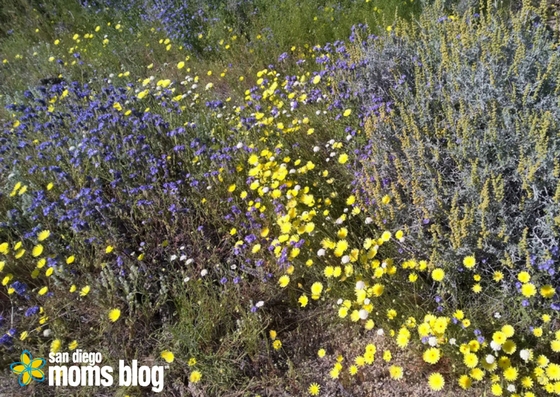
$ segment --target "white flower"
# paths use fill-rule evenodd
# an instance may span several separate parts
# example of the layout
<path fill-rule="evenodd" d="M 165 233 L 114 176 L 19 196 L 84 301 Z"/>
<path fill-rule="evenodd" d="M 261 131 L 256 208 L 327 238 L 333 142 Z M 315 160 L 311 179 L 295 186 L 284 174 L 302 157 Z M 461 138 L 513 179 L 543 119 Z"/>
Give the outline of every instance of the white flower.
<path fill-rule="evenodd" d="M 428 344 L 433 347 L 437 346 L 438 342 L 437 344 L 437 338 L 434 336 L 433 336 L 428 339 Z"/>
<path fill-rule="evenodd" d="M 177 259 L 177 255 L 173 254 L 175 255 L 171 255 L 170 260 L 171 261 L 175 261 L 173 260 Z"/>
<path fill-rule="evenodd" d="M 520 357 L 526 362 L 530 359 L 531 353 L 532 352 L 528 349 L 522 349 L 520 352 Z"/>
<path fill-rule="evenodd" d="M 360 281 L 357 282 L 356 285 L 355 289 L 358 290 L 363 290 L 365 287 L 365 282 L 360 280 Z"/>
<path fill-rule="evenodd" d="M 243 143 L 241 142 L 239 142 L 236 146 L 237 149 L 241 149 L 243 147 Z"/>
<path fill-rule="evenodd" d="M 365 224 L 371 224 L 373 221 L 374 220 L 370 217 L 367 217 L 365 220 Z"/>
<path fill-rule="evenodd" d="M 325 254 L 325 249 L 319 249 L 317 253 L 318 256 L 324 256 Z"/>
<path fill-rule="evenodd" d="M 494 315 L 495 318 L 497 319 L 501 318 L 501 314 L 498 312 L 497 311 Z"/>
<path fill-rule="evenodd" d="M 181 255 L 179 259 L 181 261 L 185 261 L 187 258 L 187 256 L 185 255 Z"/>
<path fill-rule="evenodd" d="M 203 271 L 202 269 L 200 273 L 201 277 L 202 277 L 206 276 L 208 272 L 207 269 L 203 269 Z"/>
<path fill-rule="evenodd" d="M 194 262 L 194 259 L 190 258 L 186 261 L 187 266 L 188 265 Z"/>
<path fill-rule="evenodd" d="M 451 338 L 450 340 L 449 338 L 449 344 L 455 346 L 456 344 L 456 340 L 455 338 Z"/>
<path fill-rule="evenodd" d="M 341 298 L 340 297 L 337 301 L 337 304 L 340 305 L 343 303 L 343 299 Z"/>
<path fill-rule="evenodd" d="M 320 148 L 317 146 L 316 145 L 313 149 L 313 153 L 314 151 L 315 153 L 320 151 Z"/>
<path fill-rule="evenodd" d="M 362 309 L 360 310 L 359 311 L 359 315 L 360 319 L 365 320 L 368 318 L 369 314 L 368 310 Z"/>
<path fill-rule="evenodd" d="M 342 264 L 346 264 L 350 262 L 350 257 L 348 255 L 344 255 L 341 260 Z"/>
<path fill-rule="evenodd" d="M 45 329 L 43 332 L 43 336 L 45 337 L 49 337 L 52 333 L 53 332 L 49 329 Z"/>
<path fill-rule="evenodd" d="M 495 361 L 495 357 L 493 355 L 489 354 L 490 355 L 487 355 L 485 359 L 488 364 L 493 364 Z"/>
<path fill-rule="evenodd" d="M 490 346 L 492 349 L 492 350 L 496 351 L 500 351 L 501 349 L 501 345 L 495 342 L 496 341 L 491 341 Z"/>
<path fill-rule="evenodd" d="M 377 335 L 381 336 L 384 335 L 384 332 L 382 328 L 381 328 L 377 330 Z"/>
<path fill-rule="evenodd" d="M 364 305 L 369 305 L 371 301 L 369 300 L 371 299 L 367 298 L 364 300 Z"/>
<path fill-rule="evenodd" d="M 264 305 L 264 301 L 260 301 L 258 302 L 254 305 L 258 308 L 262 307 Z"/>
<path fill-rule="evenodd" d="M 507 390 L 511 393 L 514 393 L 516 389 L 515 386 L 516 385 L 510 384 L 507 386 Z"/>

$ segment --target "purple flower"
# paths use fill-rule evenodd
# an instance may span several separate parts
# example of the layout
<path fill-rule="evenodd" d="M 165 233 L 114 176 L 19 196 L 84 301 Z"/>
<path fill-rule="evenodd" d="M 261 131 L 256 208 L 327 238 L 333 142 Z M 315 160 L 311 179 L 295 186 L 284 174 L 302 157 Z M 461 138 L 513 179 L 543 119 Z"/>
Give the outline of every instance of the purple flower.
<path fill-rule="evenodd" d="M 251 234 L 247 235 L 244 239 L 248 244 L 252 244 L 257 239 L 255 235 L 254 234 Z"/>
<path fill-rule="evenodd" d="M 5 334 L 1 337 L 0 338 L 0 345 L 10 346 L 13 344 L 13 340 L 11 336 L 9 334 Z"/>
<path fill-rule="evenodd" d="M 18 281 L 15 281 L 15 282 L 11 284 L 11 288 L 13 288 L 17 294 L 21 296 L 25 293 L 27 289 L 27 285 Z"/>
<path fill-rule="evenodd" d="M 37 306 L 33 306 L 26 310 L 25 315 L 27 317 L 33 316 L 39 312 L 39 307 Z M 0 323 L 1 325 L 1 320 Z"/>

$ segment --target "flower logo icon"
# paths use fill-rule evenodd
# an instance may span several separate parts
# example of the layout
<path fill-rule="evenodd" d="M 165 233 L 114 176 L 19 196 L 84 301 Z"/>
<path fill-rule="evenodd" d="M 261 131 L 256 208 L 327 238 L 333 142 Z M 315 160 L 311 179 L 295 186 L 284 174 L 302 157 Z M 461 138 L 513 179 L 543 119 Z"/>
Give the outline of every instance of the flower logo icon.
<path fill-rule="evenodd" d="M 21 362 L 15 362 L 10 365 L 10 369 L 14 374 L 19 375 L 19 383 L 21 386 L 25 386 L 29 384 L 33 380 L 40 382 L 45 381 L 45 375 L 41 368 L 46 364 L 46 360 L 43 358 L 36 358 L 34 359 L 32 355 L 28 350 L 24 350 L 20 357 Z"/>

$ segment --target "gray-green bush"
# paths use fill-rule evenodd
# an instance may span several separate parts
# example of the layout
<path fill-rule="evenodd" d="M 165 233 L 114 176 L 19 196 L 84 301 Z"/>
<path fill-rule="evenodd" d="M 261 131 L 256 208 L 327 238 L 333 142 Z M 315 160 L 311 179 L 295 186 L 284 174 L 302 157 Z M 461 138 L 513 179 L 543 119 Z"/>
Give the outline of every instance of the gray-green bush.
<path fill-rule="evenodd" d="M 372 108 L 379 100 L 392 103 L 393 111 L 366 117 L 365 127 L 370 143 L 357 178 L 362 199 L 379 225 L 405 226 L 409 237 L 403 245 L 410 255 L 429 259 L 435 265 L 444 267 L 451 285 L 457 289 L 457 300 L 472 299 L 472 278 L 461 264 L 465 256 L 474 255 L 483 290 L 490 295 L 507 291 L 508 299 L 520 299 L 515 292 L 520 286 L 515 277 L 520 270 L 528 270 L 543 284 L 558 286 L 557 259 L 560 218 L 560 137 L 558 130 L 560 107 L 558 100 L 560 66 L 556 41 L 544 25 L 537 22 L 543 18 L 545 7 L 535 9 L 527 4 L 507 21 L 490 12 L 481 16 L 468 12 L 457 18 L 446 17 L 440 4 L 424 12 L 418 24 L 402 24 L 390 40 L 372 42 L 360 48 L 364 62 L 354 77 L 354 83 L 361 93 L 361 102 L 364 109 Z M 498 270 L 505 275 L 506 285 L 499 287 L 492 279 Z M 392 196 L 391 206 L 377 205 L 386 194 Z M 489 299 L 481 294 L 481 304 Z"/>

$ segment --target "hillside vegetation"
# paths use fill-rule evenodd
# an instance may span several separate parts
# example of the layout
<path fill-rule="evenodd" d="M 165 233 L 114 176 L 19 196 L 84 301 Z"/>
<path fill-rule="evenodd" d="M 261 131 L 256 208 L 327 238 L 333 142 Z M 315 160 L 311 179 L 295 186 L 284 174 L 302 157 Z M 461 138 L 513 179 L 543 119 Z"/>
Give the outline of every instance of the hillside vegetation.
<path fill-rule="evenodd" d="M 47 359 L 50 353 L 100 352 L 106 365 L 118 368 L 120 360 L 166 366 L 162 396 L 377 396 L 529 396 L 560 395 L 560 231 L 560 62 L 557 32 L 548 25 L 552 12 L 547 4 L 475 2 L 260 0 L 221 1 L 137 0 L 124 3 L 110 0 L 18 0 L 0 9 L 0 170 L 0 346 L 1 390 L 37 396 L 148 396 L 156 393 L 148 386 L 59 387 L 11 372 L 9 364 L 23 360 L 22 350 Z"/>

